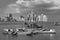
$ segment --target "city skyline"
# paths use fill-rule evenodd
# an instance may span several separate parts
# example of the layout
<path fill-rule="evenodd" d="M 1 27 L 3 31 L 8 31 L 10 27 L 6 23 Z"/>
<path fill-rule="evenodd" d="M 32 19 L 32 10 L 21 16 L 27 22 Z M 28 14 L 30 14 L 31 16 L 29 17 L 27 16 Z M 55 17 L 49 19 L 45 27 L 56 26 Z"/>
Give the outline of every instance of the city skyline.
<path fill-rule="evenodd" d="M 51 21 L 59 21 L 60 19 L 60 9 L 57 9 L 60 7 L 57 5 L 59 7 L 54 7 L 53 9 L 53 6 L 56 6 L 51 4 L 53 3 L 46 3 L 46 0 L 45 2 L 43 1 L 45 3 L 37 5 L 33 8 L 35 11 L 34 13 L 36 14 L 42 14 L 43 13 L 44 14 L 48 16 L 50 22 Z M 9 9 L 8 13 L 10 11 L 11 13 L 11 10 L 8 5 L 14 4 L 12 5 L 16 4 L 16 1 L 18 0 L 0 0 L 0 17 L 5 17 L 9 14 L 5 12 L 7 11 L 5 10 Z M 21 13 L 12 13 L 14 17 L 18 19 L 19 16 L 22 15 L 26 15 L 23 13 L 19 14 Z M 48 8 L 47 10 L 46 9 L 43 10 L 42 9 L 44 8 Z M 43 12 L 42 13 L 39 12 L 41 12 L 41 10 L 42 10 Z M 52 7 L 51 9 L 48 7 Z M 44 10 L 45 10 L 47 11 L 44 12 Z M 57 4 L 59 4 L 58 2 Z M 56 1 L 57 1 L 58 0 L 56 0 Z M 48 0 L 48 2 L 49 2 L 49 1 Z M 36 3 L 37 3 L 37 2 L 36 1 Z"/>

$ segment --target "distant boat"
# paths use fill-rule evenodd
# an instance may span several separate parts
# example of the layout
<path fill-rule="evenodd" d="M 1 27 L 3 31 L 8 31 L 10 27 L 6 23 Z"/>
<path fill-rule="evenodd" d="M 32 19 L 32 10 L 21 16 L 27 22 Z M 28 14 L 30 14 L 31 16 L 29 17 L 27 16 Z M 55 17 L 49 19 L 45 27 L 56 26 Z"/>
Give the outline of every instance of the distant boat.
<path fill-rule="evenodd" d="M 46 31 L 41 30 L 37 30 L 33 31 L 33 34 L 37 34 L 35 33 L 40 34 L 56 34 L 56 31 L 53 29 L 48 30 L 50 31 L 44 30 Z"/>
<path fill-rule="evenodd" d="M 36 29 L 32 28 L 30 29 L 26 29 L 25 27 L 23 28 L 16 28 L 16 30 L 14 32 L 13 29 L 4 29 L 4 32 L 2 33 L 6 34 L 19 35 L 31 35 L 34 34 L 32 35 L 37 34 L 56 34 L 56 33 L 55 29 L 45 30 L 47 29 Z"/>
<path fill-rule="evenodd" d="M 60 22 L 56 22 L 55 25 L 56 26 L 60 26 Z"/>
<path fill-rule="evenodd" d="M 17 28 L 16 31 L 19 36 L 19 34 L 22 35 L 30 34 L 32 31 L 31 29 L 19 28 Z"/>
<path fill-rule="evenodd" d="M 15 35 L 22 35 L 31 34 L 31 33 L 33 29 L 27 29 L 24 27 L 22 28 L 16 28 L 14 32 L 14 29 L 3 29 L 3 34 L 7 34 L 8 36 L 8 34 Z"/>
<path fill-rule="evenodd" d="M 12 34 L 13 30 L 14 29 L 3 29 L 3 34 Z"/>

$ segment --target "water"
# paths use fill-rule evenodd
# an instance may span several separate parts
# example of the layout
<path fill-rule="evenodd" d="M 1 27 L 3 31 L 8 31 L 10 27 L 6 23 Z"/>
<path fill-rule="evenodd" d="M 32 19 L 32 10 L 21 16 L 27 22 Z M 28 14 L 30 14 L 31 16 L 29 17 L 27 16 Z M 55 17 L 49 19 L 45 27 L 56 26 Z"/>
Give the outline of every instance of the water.
<path fill-rule="evenodd" d="M 55 34 L 39 34 L 39 35 L 27 36 L 23 35 L 19 35 L 18 37 L 10 35 L 4 35 L 4 37 L 2 38 L 0 38 L 0 40 L 57 40 L 55 38 Z"/>
<path fill-rule="evenodd" d="M 56 26 L 52 27 L 56 30 L 56 34 L 40 34 L 31 36 L 21 35 L 16 36 L 8 35 L 3 35 L 2 33 L 2 29 L 5 28 L 16 28 L 16 25 L 12 26 L 14 25 L 7 25 L 9 26 L 5 25 L 0 25 L 0 40 L 60 40 L 60 27 L 58 26 Z M 20 27 L 18 24 L 17 27 Z"/>

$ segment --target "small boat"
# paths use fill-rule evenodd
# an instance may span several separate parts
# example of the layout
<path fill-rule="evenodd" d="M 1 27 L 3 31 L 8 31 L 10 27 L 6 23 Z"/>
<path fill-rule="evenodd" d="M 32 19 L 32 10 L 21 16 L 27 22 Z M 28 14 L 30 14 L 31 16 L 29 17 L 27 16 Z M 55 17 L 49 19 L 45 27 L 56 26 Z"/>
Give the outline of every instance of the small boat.
<path fill-rule="evenodd" d="M 56 31 L 53 29 L 48 30 L 50 31 L 44 30 L 46 31 L 41 30 L 37 30 L 33 31 L 33 34 L 56 34 Z"/>
<path fill-rule="evenodd" d="M 14 29 L 3 29 L 3 34 L 12 34 L 13 30 Z"/>
<path fill-rule="evenodd" d="M 24 35 L 29 34 L 33 31 L 31 29 L 21 28 L 17 28 L 16 31 L 19 36 L 19 34 Z"/>

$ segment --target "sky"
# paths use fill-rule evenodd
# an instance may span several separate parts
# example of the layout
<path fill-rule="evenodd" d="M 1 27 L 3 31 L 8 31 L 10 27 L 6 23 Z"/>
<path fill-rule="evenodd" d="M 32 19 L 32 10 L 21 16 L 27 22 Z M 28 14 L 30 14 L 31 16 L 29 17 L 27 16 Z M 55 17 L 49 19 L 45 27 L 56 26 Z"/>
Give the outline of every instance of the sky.
<path fill-rule="evenodd" d="M 22 1 L 16 0 L 0 0 L 0 17 L 5 17 L 10 13 L 12 13 L 14 17 L 14 18 L 19 19 L 19 16 L 22 15 L 26 15 L 28 14 L 24 12 L 30 12 L 30 10 L 32 9 L 34 10 L 34 13 L 38 15 L 43 13 L 43 14 L 47 15 L 48 19 L 48 21 L 59 21 L 60 19 L 60 0 L 31 0 L 33 1 L 29 0 Z M 29 9 L 30 9 L 29 11 L 28 9 Z"/>

